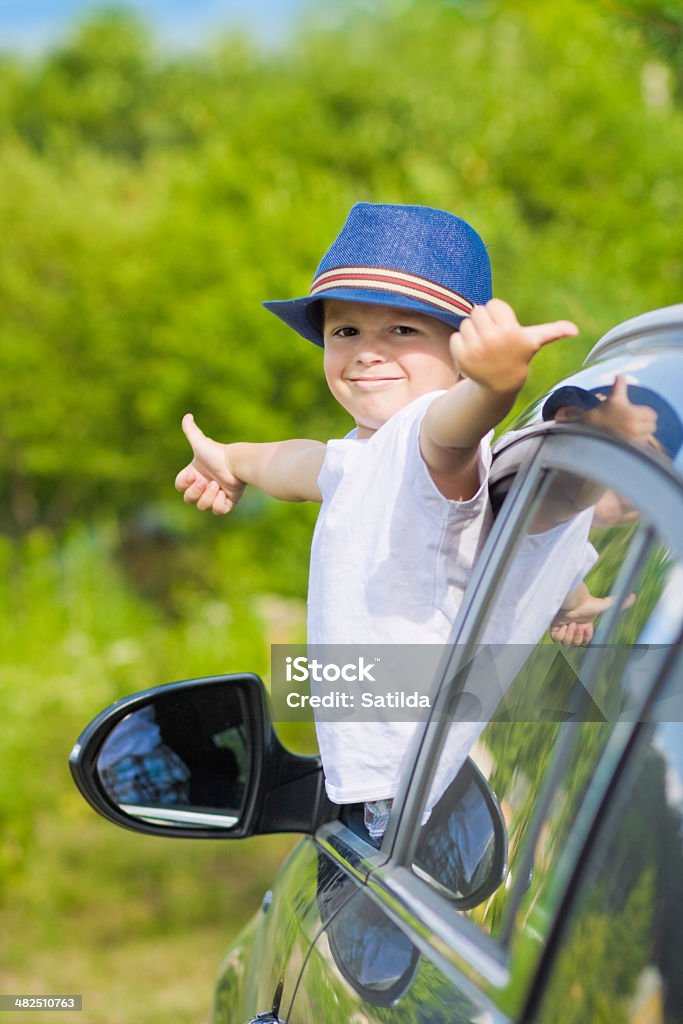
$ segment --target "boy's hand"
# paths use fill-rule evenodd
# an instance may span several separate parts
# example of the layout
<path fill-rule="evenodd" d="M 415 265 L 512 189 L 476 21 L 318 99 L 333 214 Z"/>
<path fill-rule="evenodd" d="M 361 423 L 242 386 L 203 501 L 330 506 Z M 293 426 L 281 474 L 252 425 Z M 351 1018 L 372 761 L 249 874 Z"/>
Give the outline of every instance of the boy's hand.
<path fill-rule="evenodd" d="M 561 338 L 575 335 L 579 332 L 575 324 L 565 320 L 533 326 L 521 326 L 512 308 L 501 299 L 492 299 L 484 306 L 475 306 L 470 317 L 462 321 L 459 331 L 451 336 L 450 343 L 451 354 L 458 368 L 465 377 L 490 390 L 502 394 L 516 394 L 526 381 L 529 364 L 536 353 L 545 345 Z"/>
<path fill-rule="evenodd" d="M 550 635 L 553 641 L 564 646 L 584 646 L 590 643 L 593 638 L 595 619 L 615 603 L 613 596 L 601 597 L 592 595 L 583 584 L 572 593 L 582 593 L 581 599 L 572 607 L 562 607 L 554 618 L 550 628 Z M 636 600 L 636 595 L 632 592 L 623 602 L 621 607 L 622 611 L 632 607 Z"/>
<path fill-rule="evenodd" d="M 583 604 L 572 610 L 561 609 L 553 620 L 550 629 L 550 635 L 553 641 L 564 646 L 583 646 L 589 644 L 593 637 L 595 619 L 613 603 L 613 597 L 599 598 L 589 595 Z"/>
<path fill-rule="evenodd" d="M 229 455 L 229 446 L 218 443 L 207 437 L 196 424 L 191 414 L 185 414 L 182 423 L 182 428 L 193 450 L 193 461 L 178 473 L 175 482 L 176 489 L 183 493 L 185 502 L 196 505 L 199 510 L 210 510 L 216 515 L 227 514 L 236 505 L 245 489 L 245 483 L 236 477 L 231 469 Z"/>
<path fill-rule="evenodd" d="M 657 428 L 657 414 L 650 406 L 632 404 L 628 397 L 627 383 L 625 377 L 616 375 L 610 394 L 596 407 L 586 412 L 582 418 L 587 423 L 615 434 L 630 442 L 657 445 L 654 435 Z"/>
<path fill-rule="evenodd" d="M 435 399 L 425 414 L 420 431 L 420 445 L 423 458 L 437 487 L 446 498 L 463 501 L 473 496 L 479 487 L 477 455 L 481 439 L 507 415 L 527 377 L 529 364 L 538 350 L 552 341 L 579 333 L 575 324 L 565 321 L 524 327 L 519 324 L 512 308 L 501 300 L 493 299 L 484 306 L 474 307 L 471 316 L 461 322 L 459 331 L 450 336 L 450 352 L 456 368 L 466 379 L 457 382 L 443 395 Z"/>

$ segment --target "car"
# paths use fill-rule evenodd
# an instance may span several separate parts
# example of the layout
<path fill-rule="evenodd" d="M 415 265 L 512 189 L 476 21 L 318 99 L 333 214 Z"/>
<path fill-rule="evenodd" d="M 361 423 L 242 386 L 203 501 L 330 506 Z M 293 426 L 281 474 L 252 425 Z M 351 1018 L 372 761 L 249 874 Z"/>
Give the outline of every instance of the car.
<path fill-rule="evenodd" d="M 374 842 L 365 830 L 361 806 L 335 806 L 326 797 L 320 759 L 286 750 L 274 731 L 272 706 L 261 679 L 249 673 L 188 680 L 155 687 L 115 703 L 84 728 L 69 761 L 79 791 L 101 815 L 120 826 L 159 836 L 236 839 L 279 831 L 302 834 L 253 919 L 231 946 L 219 970 L 213 1024 L 244 1024 L 247 1020 L 342 1024 L 636 1024 L 683 1023 L 683 675 L 681 633 L 683 622 L 683 304 L 643 314 L 615 327 L 594 347 L 581 369 L 534 403 L 496 444 L 490 487 L 496 521 L 474 567 L 449 648 L 419 682 L 430 704 L 418 721 L 383 840 Z M 651 437 L 637 445 L 600 425 L 605 402 L 616 400 L 653 410 Z M 575 607 L 567 606 L 567 593 L 581 595 Z"/>

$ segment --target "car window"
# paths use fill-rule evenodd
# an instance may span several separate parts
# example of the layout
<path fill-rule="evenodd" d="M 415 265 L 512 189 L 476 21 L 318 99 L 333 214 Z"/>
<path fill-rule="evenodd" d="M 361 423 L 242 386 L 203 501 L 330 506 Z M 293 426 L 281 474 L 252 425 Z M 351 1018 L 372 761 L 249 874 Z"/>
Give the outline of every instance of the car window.
<path fill-rule="evenodd" d="M 489 898 L 463 913 L 483 932 L 506 944 L 515 933 L 536 938 L 544 933 L 560 889 L 562 856 L 579 842 L 578 816 L 586 791 L 608 752 L 619 716 L 636 718 L 642 701 L 641 683 L 648 656 L 658 656 L 638 643 L 674 572 L 674 559 L 641 507 L 594 478 L 550 469 L 539 478 L 522 524 L 486 600 L 472 610 L 479 618 L 465 652 L 455 653 L 456 675 L 451 706 L 412 855 L 412 871 L 445 896 L 457 897 L 473 871 L 482 871 L 476 821 L 463 833 L 457 790 L 458 771 L 467 752 L 483 772 L 502 809 L 507 829 L 508 866 L 504 881 Z"/>
<path fill-rule="evenodd" d="M 587 1021 L 609 1020 L 613 1024 L 629 1024 L 636 1021 L 657 1021 L 663 1024 L 683 1023 L 683 943 L 680 926 L 683 907 L 683 725 L 679 720 L 645 724 L 617 789 L 586 868 L 559 950 L 538 1014 L 532 1018 L 540 1024 L 583 1024 Z M 675 684 L 680 699 L 680 681 Z"/>

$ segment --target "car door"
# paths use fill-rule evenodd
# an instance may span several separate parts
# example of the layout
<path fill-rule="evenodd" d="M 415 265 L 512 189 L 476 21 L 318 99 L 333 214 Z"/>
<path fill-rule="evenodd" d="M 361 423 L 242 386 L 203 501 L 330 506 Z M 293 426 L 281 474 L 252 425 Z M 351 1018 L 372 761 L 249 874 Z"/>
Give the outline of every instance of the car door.
<path fill-rule="evenodd" d="M 643 716 L 599 819 L 587 857 L 580 863 L 570 885 L 571 903 L 561 919 L 529 1010 L 529 1019 L 536 1024 L 582 1024 L 586 1021 L 608 1021 L 613 1024 L 680 1024 L 683 1019 L 683 812 L 683 718 L 681 705 L 683 665 L 679 654 L 672 663 L 664 683 Z"/>
<path fill-rule="evenodd" d="M 344 1022 L 502 1022 L 524 1020 L 543 978 L 560 922 L 572 910 L 572 879 L 590 851 L 603 806 L 653 695 L 669 670 L 681 612 L 670 608 L 682 558 L 683 487 L 666 461 L 611 438 L 569 427 L 523 438 L 522 465 L 480 560 L 456 627 L 455 643 L 444 659 L 441 683 L 430 721 L 419 727 L 380 854 L 372 864 L 373 851 L 344 821 L 324 824 L 314 836 L 321 857 L 343 870 L 351 895 L 323 925 L 307 956 L 295 995 L 287 1008 L 289 1024 L 317 1019 Z M 462 910 L 463 866 L 467 854 L 450 828 L 455 816 L 448 800 L 462 763 L 462 737 L 503 807 L 510 858 L 502 883 L 483 901 Z M 548 630 L 567 590 L 584 580 L 601 608 L 590 645 L 566 648 L 551 641 Z"/>
<path fill-rule="evenodd" d="M 221 966 L 215 993 L 213 1020 L 218 1024 L 242 1024 L 252 1016 L 270 1011 L 274 1004 L 281 1014 L 291 1004 L 301 970 L 322 926 L 321 915 L 331 915 L 351 895 L 342 882 L 347 878 L 341 868 L 321 859 L 319 850 L 309 836 L 297 844 L 281 867 L 271 889 L 265 894 L 261 910 L 243 935 L 231 948 Z"/>

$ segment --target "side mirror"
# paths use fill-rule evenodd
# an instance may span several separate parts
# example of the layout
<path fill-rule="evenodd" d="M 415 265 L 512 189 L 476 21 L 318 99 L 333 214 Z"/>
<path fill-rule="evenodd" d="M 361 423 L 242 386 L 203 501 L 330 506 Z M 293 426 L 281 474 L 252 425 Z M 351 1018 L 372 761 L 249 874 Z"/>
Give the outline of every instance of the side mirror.
<path fill-rule="evenodd" d="M 272 728 L 265 690 L 258 676 L 245 674 L 195 679 L 167 684 L 124 699 L 101 712 L 85 729 L 69 756 L 72 775 L 83 796 L 100 814 L 119 825 L 144 833 L 200 838 L 237 838 L 273 832 L 313 832 L 322 821 L 334 818 L 338 812 L 325 796 L 320 758 L 292 754 L 281 745 Z"/>
<path fill-rule="evenodd" d="M 470 909 L 488 898 L 504 880 L 507 864 L 507 832 L 500 806 L 486 779 L 471 759 L 467 758 L 420 831 L 412 869 L 450 899 L 454 907 L 460 910 Z M 408 991 L 416 976 L 421 955 L 407 934 L 349 877 L 341 873 L 330 880 L 329 893 L 321 882 L 328 867 L 323 858 L 319 870 L 318 903 L 330 950 L 339 972 L 365 1002 L 379 1006 L 392 1006 Z"/>
<path fill-rule="evenodd" d="M 506 874 L 508 845 L 506 824 L 498 801 L 487 780 L 469 757 L 433 809 L 429 818 L 420 831 L 413 862 L 413 870 L 450 898 L 458 910 L 470 909 L 487 899 L 501 884 Z"/>

